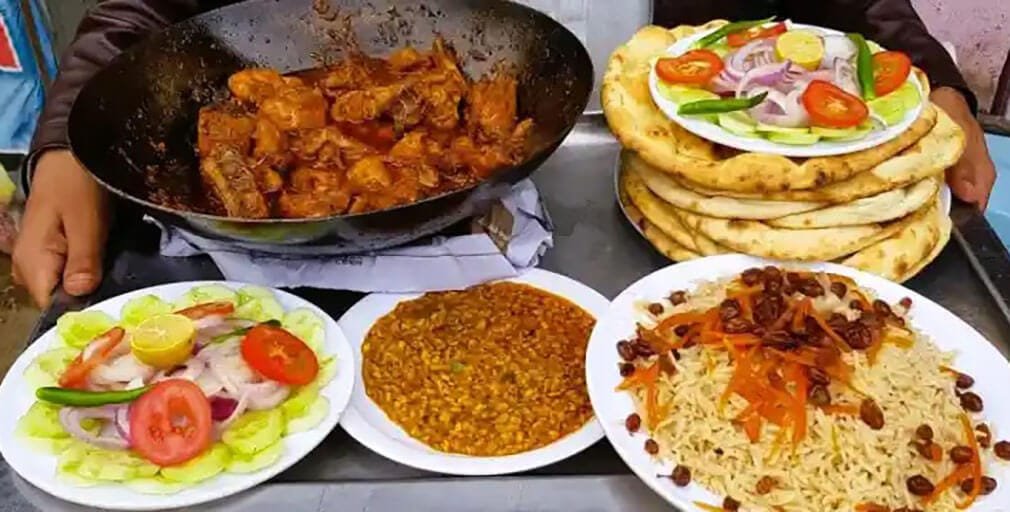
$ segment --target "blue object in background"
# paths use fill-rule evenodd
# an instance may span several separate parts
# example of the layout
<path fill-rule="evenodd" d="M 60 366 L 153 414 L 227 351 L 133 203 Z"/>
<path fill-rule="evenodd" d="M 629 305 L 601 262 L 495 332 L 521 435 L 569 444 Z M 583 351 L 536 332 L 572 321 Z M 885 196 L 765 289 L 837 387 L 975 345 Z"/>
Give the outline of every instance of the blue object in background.
<path fill-rule="evenodd" d="M 986 141 L 996 168 L 997 178 L 985 216 L 996 232 L 1006 247 L 1010 242 L 1010 137 L 987 134 Z"/>
<path fill-rule="evenodd" d="M 21 9 L 22 0 L 0 0 L 0 153 L 11 154 L 26 154 L 44 99 L 44 76 L 56 76 L 56 61 L 53 53 L 49 30 L 45 23 L 45 11 L 39 0 L 29 0 L 25 2 L 31 7 L 31 16 L 25 16 Z M 39 37 L 37 43 L 43 62 L 39 63 L 30 38 L 33 33 Z M 33 21 L 33 31 L 28 28 L 29 19 Z M 44 66 L 46 73 L 41 73 L 40 66 Z"/>

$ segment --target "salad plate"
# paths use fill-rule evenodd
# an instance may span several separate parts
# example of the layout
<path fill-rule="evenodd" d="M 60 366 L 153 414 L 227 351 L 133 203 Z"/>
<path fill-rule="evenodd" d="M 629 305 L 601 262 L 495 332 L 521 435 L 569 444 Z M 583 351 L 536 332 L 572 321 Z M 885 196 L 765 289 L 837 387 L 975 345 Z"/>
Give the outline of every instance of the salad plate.
<path fill-rule="evenodd" d="M 366 393 L 362 372 L 358 371 L 350 405 L 340 422 L 342 428 L 363 445 L 393 461 L 423 470 L 456 475 L 499 475 L 531 470 L 563 460 L 585 450 L 604 436 L 596 418 L 591 418 L 579 429 L 547 445 L 527 451 L 504 456 L 475 456 L 439 451 L 412 437 L 389 417 Z M 417 298 L 421 294 L 371 294 L 357 303 L 340 318 L 339 323 L 352 345 L 358 365 L 363 361 L 362 346 L 374 323 L 395 309 L 399 303 Z M 609 301 L 599 293 L 585 285 L 565 276 L 535 268 L 507 281 L 530 285 L 568 300 L 596 318 L 607 311 Z"/>
<path fill-rule="evenodd" d="M 649 78 L 650 93 L 656 105 L 666 116 L 699 137 L 743 151 L 797 157 L 813 157 L 839 155 L 873 148 L 900 135 L 920 116 L 924 107 L 924 87 L 907 57 L 899 52 L 890 52 L 859 36 L 810 25 L 764 20 L 762 24 L 731 34 L 736 40 L 723 37 L 713 40 L 718 30 L 699 33 L 677 41 L 651 68 Z M 880 96 L 873 90 L 874 68 L 897 69 L 893 83 L 883 85 Z M 719 70 L 714 75 L 686 76 L 680 70 L 684 65 Z M 712 108 L 699 102 L 734 100 L 746 102 L 729 111 L 724 106 Z M 845 105 L 846 117 L 827 117 L 837 105 Z M 689 114 L 691 107 L 701 113 Z"/>
<path fill-rule="evenodd" d="M 335 427 L 350 400 L 355 369 L 353 352 L 336 322 L 318 307 L 291 293 L 226 281 L 170 283 L 127 293 L 64 316 L 19 356 L 0 385 L 0 397 L 9 412 L 0 424 L 0 452 L 11 468 L 29 483 L 58 498 L 91 507 L 122 510 L 150 510 L 188 506 L 231 496 L 268 480 L 308 455 Z M 294 366 L 272 367 L 256 356 L 257 347 L 284 347 L 284 362 L 295 360 L 302 371 L 291 371 Z M 172 339 L 179 328 L 187 350 L 150 341 Z M 92 365 L 96 353 L 104 356 Z M 266 359 L 278 360 L 276 351 Z"/>

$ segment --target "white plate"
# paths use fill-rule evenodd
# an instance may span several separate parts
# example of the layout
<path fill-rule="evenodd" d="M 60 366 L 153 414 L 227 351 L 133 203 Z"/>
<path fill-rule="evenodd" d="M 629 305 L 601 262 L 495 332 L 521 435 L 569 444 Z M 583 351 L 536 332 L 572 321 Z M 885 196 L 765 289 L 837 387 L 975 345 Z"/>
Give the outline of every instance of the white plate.
<path fill-rule="evenodd" d="M 635 410 L 629 394 L 614 390 L 621 380 L 617 370 L 620 360 L 615 349 L 616 341 L 630 337 L 634 333 L 637 318 L 633 304 L 639 301 L 651 302 L 667 296 L 674 290 L 692 290 L 700 283 L 734 276 L 748 268 L 776 263 L 768 260 L 742 255 L 724 255 L 709 257 L 669 266 L 644 277 L 626 289 L 612 302 L 609 313 L 597 323 L 588 347 L 586 368 L 589 393 L 595 412 L 610 442 L 628 465 L 647 485 L 672 504 L 685 510 L 696 510 L 692 502 L 721 503 L 723 497 L 714 495 L 695 483 L 680 489 L 668 478 L 657 478 L 657 474 L 669 474 L 673 465 L 656 463 L 643 449 L 645 434 L 629 434 L 624 425 L 625 418 Z M 909 296 L 913 302 L 910 319 L 914 326 L 931 337 L 941 350 L 957 352 L 955 367 L 975 377 L 976 383 L 973 389 L 985 399 L 984 418 L 994 427 L 995 439 L 1005 439 L 1010 433 L 1010 401 L 1004 400 L 1006 383 L 1010 377 L 1010 366 L 997 349 L 969 325 L 934 302 L 902 286 L 873 275 L 835 264 L 789 264 L 790 267 L 799 267 L 847 275 L 891 304 Z M 999 481 L 998 491 L 981 499 L 971 510 L 985 511 L 1008 510 L 1006 503 L 1010 503 L 1010 465 L 994 463 L 989 466 L 988 474 Z"/>
<path fill-rule="evenodd" d="M 678 104 L 663 97 L 658 91 L 658 78 L 653 65 L 649 77 L 649 85 L 653 101 L 668 117 L 692 133 L 713 142 L 748 152 L 767 153 L 796 157 L 813 157 L 845 154 L 874 147 L 894 138 L 906 130 L 921 113 L 924 102 L 908 112 L 900 123 L 882 130 L 876 131 L 859 140 L 843 142 L 831 142 L 821 141 L 807 146 L 781 144 L 762 138 L 752 138 L 737 136 L 714 123 L 677 114 Z M 696 34 L 678 41 L 667 50 L 667 55 L 674 56 L 680 55 L 689 50 L 692 44 L 710 32 Z M 787 22 L 790 29 L 810 29 L 826 35 L 843 35 L 842 32 L 821 27 Z M 914 73 L 910 73 L 908 80 L 919 89 L 921 94 L 922 88 Z"/>
<path fill-rule="evenodd" d="M 535 469 L 565 459 L 582 451 L 603 437 L 603 431 L 594 417 L 580 429 L 549 445 L 526 452 L 506 456 L 484 457 L 448 453 L 435 450 L 410 436 L 390 419 L 366 394 L 361 372 L 357 371 L 356 383 L 351 402 L 340 423 L 351 436 L 370 449 L 396 462 L 423 470 L 456 475 L 499 475 Z M 361 346 L 371 327 L 378 319 L 392 311 L 399 302 L 416 298 L 421 294 L 371 294 L 356 304 L 343 315 L 338 322 L 352 345 L 358 365 L 362 361 Z M 530 269 L 519 276 L 508 280 L 538 287 L 571 301 L 598 319 L 608 310 L 609 301 L 599 293 L 584 285 L 567 277 L 540 269 Z"/>
<path fill-rule="evenodd" d="M 59 498 L 91 507 L 124 510 L 152 510 L 187 506 L 223 498 L 253 487 L 280 473 L 307 455 L 335 428 L 350 399 L 355 369 L 353 351 L 335 321 L 321 309 L 301 298 L 279 290 L 272 290 L 285 311 L 307 307 L 324 320 L 326 333 L 323 353 L 337 357 L 337 369 L 335 377 L 320 393 L 330 401 L 330 412 L 320 425 L 308 431 L 284 437 L 284 453 L 277 463 L 252 474 L 223 474 L 174 494 L 166 495 L 152 495 L 135 492 L 123 485 L 111 484 L 82 487 L 68 485 L 56 477 L 56 456 L 41 455 L 27 447 L 14 433 L 17 421 L 34 402 L 34 391 L 21 375 L 35 357 L 59 343 L 55 329 L 49 330 L 30 346 L 15 362 L 0 385 L 0 403 L 5 404 L 5 413 L 0 421 L 0 452 L 9 465 L 28 482 Z M 122 306 L 132 298 L 151 294 L 171 302 L 197 285 L 218 284 L 237 289 L 245 284 L 225 281 L 199 281 L 174 283 L 142 289 L 112 298 L 87 308 L 104 312 L 119 319 Z"/>
<path fill-rule="evenodd" d="M 614 178 L 614 187 L 615 195 L 618 199 L 617 203 L 623 215 L 639 234 L 644 236 L 641 226 L 636 222 L 634 222 L 626 209 L 625 204 L 619 200 L 620 196 L 620 174 L 622 172 L 619 156 L 615 167 Z M 948 185 L 944 182 L 941 186 L 939 193 L 939 197 L 942 210 L 949 216 L 952 205 L 952 194 Z"/>

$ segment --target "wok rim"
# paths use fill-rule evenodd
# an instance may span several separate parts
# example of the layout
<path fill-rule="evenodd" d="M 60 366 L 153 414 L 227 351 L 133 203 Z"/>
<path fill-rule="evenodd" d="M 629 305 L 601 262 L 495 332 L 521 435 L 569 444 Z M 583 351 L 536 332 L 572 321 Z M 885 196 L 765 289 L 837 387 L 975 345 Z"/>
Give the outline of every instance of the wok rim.
<path fill-rule="evenodd" d="M 101 186 L 119 197 L 160 212 L 189 219 L 197 219 L 210 222 L 257 225 L 294 224 L 307 224 L 345 220 L 350 221 L 362 217 L 396 212 L 438 201 L 453 195 L 466 195 L 479 187 L 496 185 L 500 176 L 535 161 L 541 160 L 527 175 L 531 174 L 560 147 L 584 114 L 595 85 L 595 69 L 585 44 L 567 27 L 550 16 L 529 6 L 510 0 L 501 0 L 501 2 L 535 17 L 546 21 L 554 26 L 554 30 L 560 30 L 577 43 L 577 58 L 583 61 L 588 72 L 589 83 L 583 98 L 578 101 L 580 114 L 553 140 L 542 149 L 529 155 L 517 164 L 499 169 L 490 177 L 464 188 L 446 192 L 417 201 L 384 209 L 350 214 L 342 214 L 319 217 L 286 218 L 282 217 L 254 218 L 232 217 L 174 208 L 135 196 L 103 180 L 78 157 L 70 128 L 75 113 L 79 113 L 77 103 L 82 95 L 78 93 L 71 104 L 67 118 L 67 135 L 68 147 L 75 161 Z M 184 23 L 190 23 L 199 18 L 220 15 L 220 12 L 242 6 L 242 2 L 214 9 L 151 33 L 149 37 L 160 35 Z M 115 65 L 119 61 L 128 57 L 133 46 L 117 55 L 90 78 L 80 90 L 89 86 L 93 78 Z M 149 44 L 149 39 L 144 39 L 136 44 Z M 200 173 L 198 168 L 189 170 Z M 270 0 L 259 0 L 264 3 Z"/>

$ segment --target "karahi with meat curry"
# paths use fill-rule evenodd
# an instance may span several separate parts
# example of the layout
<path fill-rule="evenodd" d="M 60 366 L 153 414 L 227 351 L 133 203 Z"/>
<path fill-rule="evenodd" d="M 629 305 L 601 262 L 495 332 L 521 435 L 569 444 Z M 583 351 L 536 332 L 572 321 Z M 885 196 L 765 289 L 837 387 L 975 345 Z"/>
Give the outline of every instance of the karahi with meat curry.
<path fill-rule="evenodd" d="M 384 60 L 356 54 L 333 66 L 285 76 L 274 70 L 257 68 L 239 71 L 228 78 L 229 100 L 200 109 L 198 128 L 200 172 L 212 205 L 233 218 L 304 218 L 361 213 L 403 205 L 470 186 L 492 175 L 497 170 L 520 162 L 533 121 L 517 119 L 517 79 L 502 65 L 475 83 L 461 72 L 454 52 L 438 38 L 429 53 L 405 46 Z"/>

